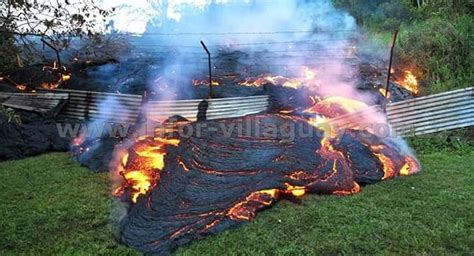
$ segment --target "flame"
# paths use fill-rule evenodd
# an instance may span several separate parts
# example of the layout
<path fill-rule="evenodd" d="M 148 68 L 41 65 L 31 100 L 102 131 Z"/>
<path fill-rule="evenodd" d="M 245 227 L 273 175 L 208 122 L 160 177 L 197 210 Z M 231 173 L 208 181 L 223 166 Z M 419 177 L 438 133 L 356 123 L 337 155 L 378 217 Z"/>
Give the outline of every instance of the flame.
<path fill-rule="evenodd" d="M 45 82 L 42 83 L 41 86 L 43 89 L 47 89 L 52 90 L 58 88 L 62 83 L 67 81 L 71 79 L 71 74 L 69 73 L 63 73 L 59 75 L 61 76 L 60 77 L 58 81 L 53 83 Z"/>
<path fill-rule="evenodd" d="M 52 66 L 46 65 L 43 66 L 42 70 L 44 71 L 48 71 L 52 74 L 54 74 L 58 76 L 58 78 L 57 82 L 45 82 L 41 83 L 41 87 L 44 89 L 52 90 L 58 88 L 62 83 L 67 81 L 71 79 L 71 73 L 67 73 L 65 67 L 63 66 L 59 66 L 56 61 L 54 61 Z"/>
<path fill-rule="evenodd" d="M 265 84 L 280 85 L 284 87 L 290 88 L 297 89 L 301 87 L 306 83 L 310 81 L 315 79 L 316 75 L 315 71 L 312 70 L 307 67 L 303 67 L 303 77 L 295 78 L 289 78 L 279 75 L 275 75 L 263 74 L 256 77 L 258 78 L 247 78 L 240 82 L 239 81 L 239 85 L 245 86 L 260 87 Z"/>
<path fill-rule="evenodd" d="M 347 113 L 352 113 L 368 107 L 369 106 L 365 103 L 361 101 L 356 100 L 342 97 L 338 96 L 331 96 L 333 97 L 329 97 L 322 101 L 322 104 L 328 104 L 326 105 L 335 104 L 342 106 L 345 109 Z"/>
<path fill-rule="evenodd" d="M 301 85 L 302 84 L 298 81 L 294 80 L 291 80 L 287 81 L 281 86 L 295 89 L 298 89 Z"/>
<path fill-rule="evenodd" d="M 414 174 L 419 172 L 420 170 L 419 164 L 418 163 L 416 159 L 410 156 L 405 156 L 405 163 L 400 170 L 400 175 L 402 176 L 406 176 Z"/>
<path fill-rule="evenodd" d="M 325 137 L 321 139 L 321 148 L 319 152 L 325 159 L 345 159 L 343 153 L 335 149 L 332 143 L 331 142 L 330 138 L 326 137 Z"/>
<path fill-rule="evenodd" d="M 293 113 L 295 110 L 280 110 L 279 113 L 282 114 L 286 115 L 289 114 Z"/>
<path fill-rule="evenodd" d="M 333 138 L 337 136 L 337 129 L 335 129 L 328 118 L 318 115 L 316 115 L 316 116 L 307 120 L 308 124 L 309 124 L 323 131 L 324 132 L 324 136 L 327 137 Z"/>
<path fill-rule="evenodd" d="M 62 74 L 61 77 L 62 81 L 66 81 L 70 80 L 71 76 L 71 74 Z"/>
<path fill-rule="evenodd" d="M 162 147 L 162 145 L 152 146 L 151 146 L 147 144 L 139 144 L 134 150 L 137 155 L 143 158 L 143 164 L 154 169 L 162 170 L 164 167 L 164 157 L 166 153 L 165 152 Z"/>
<path fill-rule="evenodd" d="M 258 79 L 249 78 L 251 77 L 245 79 L 244 81 L 240 82 L 239 81 L 239 85 L 246 86 L 260 87 L 265 83 L 267 82 L 266 78 L 261 76 L 260 76 L 256 78 Z"/>
<path fill-rule="evenodd" d="M 53 83 L 43 82 L 41 85 L 42 88 L 45 89 L 50 89 L 48 90 L 56 89 L 59 85 L 59 83 Z"/>
<path fill-rule="evenodd" d="M 126 165 L 128 161 L 129 154 L 127 153 L 125 153 L 123 157 L 121 159 L 122 166 L 126 166 Z"/>
<path fill-rule="evenodd" d="M 208 86 L 209 84 L 209 80 L 201 80 L 193 79 L 192 82 L 194 86 L 198 86 L 203 85 Z M 212 81 L 212 86 L 218 86 L 221 84 L 217 81 L 212 80 L 214 81 Z"/>
<path fill-rule="evenodd" d="M 389 100 L 391 97 L 391 95 L 389 91 L 388 94 L 387 91 L 385 88 L 379 88 L 379 93 L 380 91 L 381 95 L 385 97 L 386 94 L 387 92 L 387 97 Z"/>
<path fill-rule="evenodd" d="M 25 91 L 27 88 L 27 86 L 22 84 L 18 84 L 17 83 L 16 88 L 21 91 Z"/>
<path fill-rule="evenodd" d="M 86 133 L 82 132 L 84 133 L 80 133 L 77 137 L 74 138 L 72 142 L 73 146 L 79 146 L 84 142 L 86 137 Z"/>
<path fill-rule="evenodd" d="M 415 94 L 418 94 L 419 92 L 418 81 L 416 76 L 409 70 L 405 70 L 404 72 L 404 76 L 403 80 L 396 82 L 399 84 L 404 88 Z"/>
<path fill-rule="evenodd" d="M 178 146 L 180 142 L 180 140 L 178 139 L 172 139 L 166 138 L 157 137 L 153 138 L 155 142 L 156 142 L 169 145 Z"/>

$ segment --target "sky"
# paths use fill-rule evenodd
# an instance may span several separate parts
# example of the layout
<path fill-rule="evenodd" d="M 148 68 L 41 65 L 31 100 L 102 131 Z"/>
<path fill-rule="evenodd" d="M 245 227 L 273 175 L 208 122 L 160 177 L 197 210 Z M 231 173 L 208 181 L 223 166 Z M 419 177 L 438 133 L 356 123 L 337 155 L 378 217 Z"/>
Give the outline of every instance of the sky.
<path fill-rule="evenodd" d="M 151 17 L 158 15 L 157 11 L 152 9 L 151 1 L 162 1 L 160 0 L 101 0 L 99 2 L 101 7 L 106 8 L 116 7 L 116 12 L 109 18 L 114 21 L 114 25 L 117 30 L 121 32 L 142 33 L 145 31 L 147 23 Z M 181 17 L 180 8 L 184 5 L 194 5 L 199 8 L 203 8 L 207 5 L 211 3 L 212 0 L 169 0 L 169 8 L 167 14 L 168 18 L 179 21 Z M 217 0 L 216 3 L 223 3 L 228 2 L 231 0 Z"/>

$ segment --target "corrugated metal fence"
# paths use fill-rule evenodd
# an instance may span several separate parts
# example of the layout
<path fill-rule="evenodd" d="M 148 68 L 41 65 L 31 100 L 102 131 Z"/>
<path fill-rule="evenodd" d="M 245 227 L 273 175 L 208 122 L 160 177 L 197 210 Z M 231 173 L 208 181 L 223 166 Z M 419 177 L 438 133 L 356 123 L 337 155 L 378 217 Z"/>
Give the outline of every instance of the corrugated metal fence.
<path fill-rule="evenodd" d="M 70 118 L 82 120 L 101 120 L 109 122 L 124 123 L 132 124 L 136 122 L 142 108 L 142 96 L 138 95 L 132 95 L 72 90 L 59 89 L 51 91 L 57 93 L 65 93 L 69 94 L 69 101 L 63 108 L 59 116 L 63 118 Z M 208 99 L 206 115 L 207 119 L 217 119 L 237 117 L 264 112 L 267 110 L 269 103 L 267 94 L 262 96 L 240 97 L 228 98 Z M 146 117 L 153 121 L 160 122 L 165 120 L 172 116 L 180 116 L 194 122 L 197 118 L 198 110 L 198 105 L 204 100 L 197 99 L 193 100 L 157 101 L 152 100 L 147 102 L 147 106 Z"/>
<path fill-rule="evenodd" d="M 406 137 L 426 134 L 453 129 L 474 126 L 474 87 L 462 89 L 416 98 L 389 104 L 387 106 L 387 119 L 391 127 L 391 134 L 395 134 Z M 363 123 L 373 115 L 377 115 L 381 110 L 381 106 L 373 106 L 363 110 L 335 118 L 328 121 L 334 129 L 342 129 L 350 124 L 359 123 Z"/>
<path fill-rule="evenodd" d="M 409 136 L 426 134 L 453 129 L 474 126 L 474 87 L 473 87 L 417 98 L 395 103 L 389 104 L 387 108 L 388 121 L 396 131 L 403 136 Z"/>
<path fill-rule="evenodd" d="M 387 106 L 387 114 L 388 120 L 392 127 L 399 135 L 406 136 L 420 135 L 453 129 L 474 126 L 474 87 L 473 87 L 392 103 Z M 138 95 L 131 95 L 85 91 L 58 89 L 48 92 L 52 92 L 62 99 L 67 99 L 65 106 L 61 109 L 59 117 L 83 120 L 103 120 L 108 122 L 125 123 L 135 124 L 142 108 L 142 97 Z M 213 99 L 207 100 L 207 119 L 217 119 L 237 117 L 263 112 L 267 110 L 269 103 L 269 96 L 264 95 L 260 96 Z M 191 121 L 195 121 L 198 114 L 199 105 L 203 100 L 177 100 L 175 101 L 148 101 L 147 112 L 143 114 L 150 120 L 160 122 L 171 116 L 179 115 Z M 360 112 L 332 119 L 330 123 L 341 126 L 355 120 L 359 120 L 371 112 L 380 111 L 380 106 L 375 106 Z M 42 97 L 34 96 L 44 104 L 44 98 L 52 98 L 51 93 Z M 11 100 L 16 95 L 3 93 L 5 97 Z"/>

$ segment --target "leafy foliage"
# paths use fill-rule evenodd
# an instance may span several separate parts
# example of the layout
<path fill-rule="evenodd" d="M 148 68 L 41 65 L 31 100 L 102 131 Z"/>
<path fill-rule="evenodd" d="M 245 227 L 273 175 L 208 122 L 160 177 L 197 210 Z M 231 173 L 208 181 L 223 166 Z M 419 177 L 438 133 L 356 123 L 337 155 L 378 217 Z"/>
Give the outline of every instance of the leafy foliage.
<path fill-rule="evenodd" d="M 434 93 L 470 86 L 474 83 L 473 43 L 469 41 L 472 34 L 473 17 L 465 15 L 457 18 L 445 19 L 440 17 L 436 17 L 409 25 L 403 25 L 400 33 L 398 53 L 399 53 L 399 60 L 403 63 L 409 63 L 413 65 L 421 77 L 424 77 L 428 82 L 425 90 L 430 93 Z"/>
<path fill-rule="evenodd" d="M 409 143 L 415 150 L 415 151 L 421 154 L 429 154 L 437 152 L 454 153 L 452 152 L 462 155 L 467 154 L 474 151 L 474 129 L 461 129 L 453 131 L 447 131 L 438 133 L 412 137 L 407 139 Z"/>
<path fill-rule="evenodd" d="M 1 33 L 12 33 L 20 35 L 33 35 L 56 36 L 62 38 L 65 36 L 91 34 L 95 32 L 98 19 L 103 18 L 110 14 L 110 11 L 99 8 L 93 0 L 77 1 L 72 4 L 67 0 L 60 1 L 16 0 L 1 1 L 0 15 L 1 29 Z"/>
<path fill-rule="evenodd" d="M 94 0 L 75 1 L 73 4 L 68 0 L 59 0 L 55 1 L 45 0 L 1 0 L 0 5 L 0 49 L 2 53 L 0 57 L 0 70 L 8 70 L 15 67 L 15 60 L 21 57 L 30 57 L 38 52 L 30 36 L 37 36 L 48 39 L 59 50 L 64 49 L 70 46 L 70 41 L 73 36 L 86 37 L 91 37 L 98 36 L 100 22 L 105 22 L 105 17 L 109 15 L 112 11 L 103 9 L 96 5 Z"/>
<path fill-rule="evenodd" d="M 22 121 L 20 115 L 16 114 L 14 110 L 11 108 L 6 108 L 2 105 L 0 105 L 0 114 L 2 114 L 6 119 L 8 123 L 16 124 L 17 125 L 21 125 L 22 123 Z"/>
<path fill-rule="evenodd" d="M 359 1 L 351 0 L 333 0 L 338 7 L 345 9 L 357 18 L 359 24 L 370 30 L 374 34 L 383 34 L 399 29 L 400 33 L 399 42 L 397 46 L 395 59 L 401 67 L 409 67 L 414 70 L 415 75 L 424 81 L 422 91 L 426 94 L 435 93 L 470 86 L 474 83 L 474 44 L 472 39 L 474 24 L 474 18 L 472 12 L 474 8 L 474 1 L 454 0 L 404 0 L 400 1 L 378 0 L 363 0 Z"/>
<path fill-rule="evenodd" d="M 0 70 L 8 70 L 12 69 L 15 65 L 15 60 L 19 51 L 15 44 L 15 40 L 13 36 L 12 35 L 4 34 L 0 33 L 0 54 L 1 52 L 0 61 Z"/>

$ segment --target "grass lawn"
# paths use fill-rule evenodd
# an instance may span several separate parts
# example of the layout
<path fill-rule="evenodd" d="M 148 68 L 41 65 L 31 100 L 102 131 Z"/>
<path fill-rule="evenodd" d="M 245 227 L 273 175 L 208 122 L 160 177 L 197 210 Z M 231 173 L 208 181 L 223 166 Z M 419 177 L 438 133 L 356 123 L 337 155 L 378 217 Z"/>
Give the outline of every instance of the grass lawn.
<path fill-rule="evenodd" d="M 241 227 L 193 243 L 175 252 L 179 255 L 226 254 L 292 254 L 352 254 L 356 253 L 369 254 L 377 253 L 394 254 L 471 254 L 474 250 L 474 152 L 459 155 L 452 153 L 439 153 L 420 155 L 423 171 L 419 175 L 381 183 L 363 188 L 362 193 L 347 197 L 310 195 L 305 197 L 299 205 L 284 200 L 271 209 L 259 213 L 255 220 Z M 109 224 L 111 202 L 107 174 L 93 174 L 76 164 L 66 153 L 55 153 L 18 161 L 0 162 L 0 254 L 133 254 L 137 252 L 116 242 Z"/>

